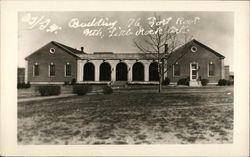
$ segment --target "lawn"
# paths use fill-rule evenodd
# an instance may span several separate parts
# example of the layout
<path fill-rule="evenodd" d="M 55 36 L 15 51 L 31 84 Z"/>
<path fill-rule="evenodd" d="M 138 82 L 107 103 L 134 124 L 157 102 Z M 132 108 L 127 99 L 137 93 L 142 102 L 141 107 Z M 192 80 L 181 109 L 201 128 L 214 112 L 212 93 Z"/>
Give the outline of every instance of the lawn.
<path fill-rule="evenodd" d="M 26 102 L 18 103 L 18 143 L 21 144 L 173 144 L 206 143 L 233 143 L 233 87 L 210 87 L 208 88 L 174 88 L 164 89 L 163 93 L 156 93 L 156 90 L 149 89 L 133 90 L 116 90 L 113 94 L 109 95 L 98 94 L 81 96 L 77 96 L 52 100 L 47 100 L 36 102 Z"/>

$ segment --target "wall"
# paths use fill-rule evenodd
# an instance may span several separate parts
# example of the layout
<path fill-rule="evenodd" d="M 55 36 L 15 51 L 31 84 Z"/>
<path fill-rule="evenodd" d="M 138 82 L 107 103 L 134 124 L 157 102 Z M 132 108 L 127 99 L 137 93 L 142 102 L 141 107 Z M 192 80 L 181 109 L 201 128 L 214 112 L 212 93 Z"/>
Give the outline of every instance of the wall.
<path fill-rule="evenodd" d="M 225 75 L 225 79 L 229 80 L 230 79 L 229 75 L 230 77 L 229 66 L 224 66 Z"/>
<path fill-rule="evenodd" d="M 69 54 L 60 48 L 51 43 L 49 43 L 30 56 L 28 58 L 28 80 L 31 82 L 58 82 L 71 81 L 74 77 L 76 80 L 77 76 L 77 72 L 76 74 L 77 66 L 77 62 L 75 57 Z M 51 77 L 48 76 L 48 66 L 52 61 L 55 65 L 56 72 L 55 76 Z M 40 68 L 39 72 L 39 76 L 33 76 L 33 66 L 36 62 L 38 63 Z M 65 66 L 68 61 L 71 65 L 71 76 L 65 76 Z M 51 47 L 55 49 L 55 53 L 52 54 L 49 52 Z"/>
<path fill-rule="evenodd" d="M 222 67 L 224 67 L 223 63 L 223 59 L 220 59 L 218 56 L 204 48 L 199 45 L 195 43 L 192 42 L 181 48 L 173 53 L 171 57 L 168 61 L 168 67 L 173 65 L 175 61 L 183 55 L 183 57 L 177 61 L 181 65 L 180 72 L 180 76 L 173 76 L 173 67 L 169 68 L 168 72 L 167 73 L 167 77 L 169 77 L 172 83 L 173 82 L 177 82 L 179 79 L 184 78 L 188 78 L 190 75 L 190 63 L 194 62 L 198 63 L 198 65 L 200 68 L 198 72 L 202 79 L 208 79 L 210 84 L 211 83 L 217 83 L 220 78 L 222 78 Z M 215 66 L 215 75 L 213 76 L 208 76 L 208 66 L 211 61 Z M 197 51 L 192 53 L 191 49 L 192 45 L 197 47 Z"/>

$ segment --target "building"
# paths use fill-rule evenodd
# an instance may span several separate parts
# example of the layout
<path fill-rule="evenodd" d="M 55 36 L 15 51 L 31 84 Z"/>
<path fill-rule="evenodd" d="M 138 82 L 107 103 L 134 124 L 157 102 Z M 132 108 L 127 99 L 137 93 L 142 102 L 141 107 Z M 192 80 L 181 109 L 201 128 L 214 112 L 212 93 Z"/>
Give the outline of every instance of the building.
<path fill-rule="evenodd" d="M 17 81 L 19 83 L 24 83 L 25 81 L 25 68 L 18 68 L 17 71 L 17 78 L 18 76 Z"/>
<path fill-rule="evenodd" d="M 228 65 L 226 66 L 224 66 L 224 78 L 228 80 L 229 80 L 230 76 L 229 67 Z"/>
<path fill-rule="evenodd" d="M 123 53 L 101 52 L 88 53 L 84 52 L 83 46 L 80 51 L 70 47 L 54 41 L 52 41 L 25 58 L 27 63 L 26 67 L 26 81 L 30 81 L 31 84 L 62 84 L 66 81 L 71 81 L 75 78 L 77 83 L 96 84 L 114 84 L 118 82 L 122 82 L 132 84 L 157 84 L 159 77 L 157 70 L 158 63 L 156 61 L 155 55 L 142 53 Z M 200 79 L 208 79 L 210 84 L 217 84 L 219 79 L 225 78 L 224 63 L 224 56 L 196 40 L 195 39 L 180 47 L 170 54 L 165 54 L 167 59 L 167 64 L 164 68 L 165 71 L 164 78 L 168 77 L 172 83 L 176 83 L 180 78 L 190 78 L 190 85 L 197 86 Z"/>
<path fill-rule="evenodd" d="M 234 80 L 234 72 L 230 72 L 229 75 L 229 80 L 232 81 Z"/>

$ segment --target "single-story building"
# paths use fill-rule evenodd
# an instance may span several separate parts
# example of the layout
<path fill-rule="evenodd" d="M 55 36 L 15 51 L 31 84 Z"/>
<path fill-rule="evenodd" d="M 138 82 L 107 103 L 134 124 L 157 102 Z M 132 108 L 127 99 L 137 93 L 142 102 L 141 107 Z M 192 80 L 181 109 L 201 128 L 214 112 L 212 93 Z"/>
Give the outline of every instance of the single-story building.
<path fill-rule="evenodd" d="M 25 68 L 22 68 L 18 67 L 17 70 L 17 83 L 20 83 L 18 84 L 23 83 L 25 82 Z"/>
<path fill-rule="evenodd" d="M 52 41 L 25 58 L 27 64 L 26 65 L 25 80 L 28 81 L 32 84 L 63 84 L 68 81 L 76 80 L 77 83 L 96 84 L 114 84 L 118 83 L 141 84 L 157 84 L 159 77 L 157 68 L 158 64 L 154 54 L 140 53 L 123 53 L 103 52 L 85 53 L 83 47 L 79 50 L 73 48 L 57 42 Z M 164 67 L 165 72 L 164 74 L 164 78 L 168 77 L 171 83 L 175 83 L 182 78 L 190 78 L 190 85 L 199 85 L 199 79 L 208 79 L 210 84 L 217 84 L 218 80 L 225 78 L 224 59 L 225 57 L 217 52 L 196 40 L 194 39 L 178 48 L 173 52 L 165 55 L 166 57 L 164 62 L 167 63 Z"/>

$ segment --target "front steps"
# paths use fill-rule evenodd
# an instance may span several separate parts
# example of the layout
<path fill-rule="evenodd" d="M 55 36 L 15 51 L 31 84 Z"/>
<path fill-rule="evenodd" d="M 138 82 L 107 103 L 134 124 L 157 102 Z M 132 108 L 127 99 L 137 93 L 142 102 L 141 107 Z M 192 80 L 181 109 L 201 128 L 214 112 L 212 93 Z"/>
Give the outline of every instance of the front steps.
<path fill-rule="evenodd" d="M 202 86 L 201 81 L 192 80 L 190 81 L 189 82 L 189 86 L 192 87 L 201 87 Z"/>
<path fill-rule="evenodd" d="M 112 83 L 112 87 L 126 87 L 127 85 L 127 81 L 115 81 Z"/>

